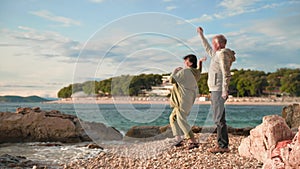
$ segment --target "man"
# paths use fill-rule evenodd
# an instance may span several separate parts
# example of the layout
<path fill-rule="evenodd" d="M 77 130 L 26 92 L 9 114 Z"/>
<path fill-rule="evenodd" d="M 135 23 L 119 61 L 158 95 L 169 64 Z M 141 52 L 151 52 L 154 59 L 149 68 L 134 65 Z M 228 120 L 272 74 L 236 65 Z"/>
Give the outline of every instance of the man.
<path fill-rule="evenodd" d="M 235 60 L 235 52 L 225 47 L 226 47 L 227 40 L 224 35 L 217 35 L 213 37 L 212 42 L 212 48 L 210 45 L 205 37 L 204 38 L 203 30 L 200 26 L 197 30 L 201 40 L 204 48 L 208 54 L 211 58 L 208 74 L 208 84 L 209 90 L 211 94 L 211 108 L 213 112 L 213 120 L 217 127 L 217 144 L 214 148 L 208 149 L 212 153 L 216 153 L 221 152 L 219 153 L 229 152 L 229 147 L 228 149 L 229 143 L 228 134 L 225 116 L 225 109 L 224 104 L 228 97 L 228 90 L 231 76 L 230 69 L 232 64 Z"/>
<path fill-rule="evenodd" d="M 184 145 L 181 139 L 182 132 L 184 135 L 185 139 L 187 139 L 189 143 L 188 149 L 198 148 L 198 144 L 195 139 L 192 131 L 190 126 L 187 121 L 187 116 L 188 116 L 193 105 L 197 94 L 198 89 L 197 82 L 200 78 L 202 67 L 202 61 L 207 58 L 200 59 L 198 67 L 197 69 L 197 57 L 191 54 L 184 57 L 185 68 L 179 67 L 174 70 L 170 77 L 170 82 L 173 83 L 173 88 L 171 92 L 170 105 L 173 109 L 173 110 L 170 116 L 170 125 L 173 133 L 178 143 L 174 144 L 176 147 Z"/>

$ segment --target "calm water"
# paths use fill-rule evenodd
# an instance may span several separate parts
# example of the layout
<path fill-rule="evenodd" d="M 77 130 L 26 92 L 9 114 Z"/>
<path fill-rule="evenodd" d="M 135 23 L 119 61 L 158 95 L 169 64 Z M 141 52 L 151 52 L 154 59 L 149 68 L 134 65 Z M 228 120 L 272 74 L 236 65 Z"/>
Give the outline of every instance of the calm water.
<path fill-rule="evenodd" d="M 169 105 L 159 104 L 133 104 L 135 105 L 127 104 L 99 104 L 101 105 L 93 104 L 58 104 L 36 103 L 0 103 L 0 112 L 15 112 L 16 108 L 21 107 L 39 107 L 43 110 L 58 110 L 63 113 L 76 115 L 83 120 L 97 122 L 101 122 L 109 126 L 112 126 L 124 133 L 132 126 L 151 125 L 157 125 L 161 126 L 169 124 L 169 116 L 172 110 Z M 243 105 L 226 105 L 226 117 L 228 125 L 237 128 L 250 127 L 254 127 L 262 122 L 262 117 L 267 115 L 276 114 L 280 115 L 282 110 L 283 106 L 261 106 L 253 105 L 249 106 Z M 192 124 L 202 126 L 208 126 L 212 125 L 211 116 L 210 105 L 194 105 L 189 117 L 189 122 Z"/>

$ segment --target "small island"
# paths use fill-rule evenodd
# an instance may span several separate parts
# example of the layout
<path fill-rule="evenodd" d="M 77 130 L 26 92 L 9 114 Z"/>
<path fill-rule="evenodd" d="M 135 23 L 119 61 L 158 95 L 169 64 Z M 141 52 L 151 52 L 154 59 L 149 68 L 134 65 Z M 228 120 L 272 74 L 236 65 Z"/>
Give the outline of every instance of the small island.
<path fill-rule="evenodd" d="M 37 96 L 30 96 L 26 97 L 18 96 L 10 95 L 6 95 L 8 96 L 0 96 L 0 102 L 45 102 L 50 101 L 50 100 Z"/>

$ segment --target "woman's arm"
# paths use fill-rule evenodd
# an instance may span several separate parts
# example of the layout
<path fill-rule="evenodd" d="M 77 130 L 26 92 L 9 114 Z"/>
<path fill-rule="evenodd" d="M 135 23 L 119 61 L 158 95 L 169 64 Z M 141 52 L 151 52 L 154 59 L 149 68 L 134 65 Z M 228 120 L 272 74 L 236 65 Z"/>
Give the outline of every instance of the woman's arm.
<path fill-rule="evenodd" d="M 200 58 L 198 63 L 197 68 L 201 73 L 202 71 L 202 62 L 206 61 L 207 59 L 207 57 L 205 56 L 201 58 Z"/>

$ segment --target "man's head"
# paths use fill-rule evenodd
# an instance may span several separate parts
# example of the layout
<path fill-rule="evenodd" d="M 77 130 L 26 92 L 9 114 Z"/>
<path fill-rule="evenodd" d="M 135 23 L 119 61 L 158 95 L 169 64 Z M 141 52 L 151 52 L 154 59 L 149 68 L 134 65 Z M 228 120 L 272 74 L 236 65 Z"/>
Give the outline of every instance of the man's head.
<path fill-rule="evenodd" d="M 197 57 L 195 55 L 191 54 L 188 55 L 183 58 L 184 60 L 185 66 L 188 67 L 197 68 Z"/>
<path fill-rule="evenodd" d="M 214 50 L 217 51 L 221 49 L 225 48 L 227 41 L 227 40 L 224 35 L 220 35 L 222 34 L 218 35 L 217 35 L 213 37 L 212 41 L 212 45 Z"/>

